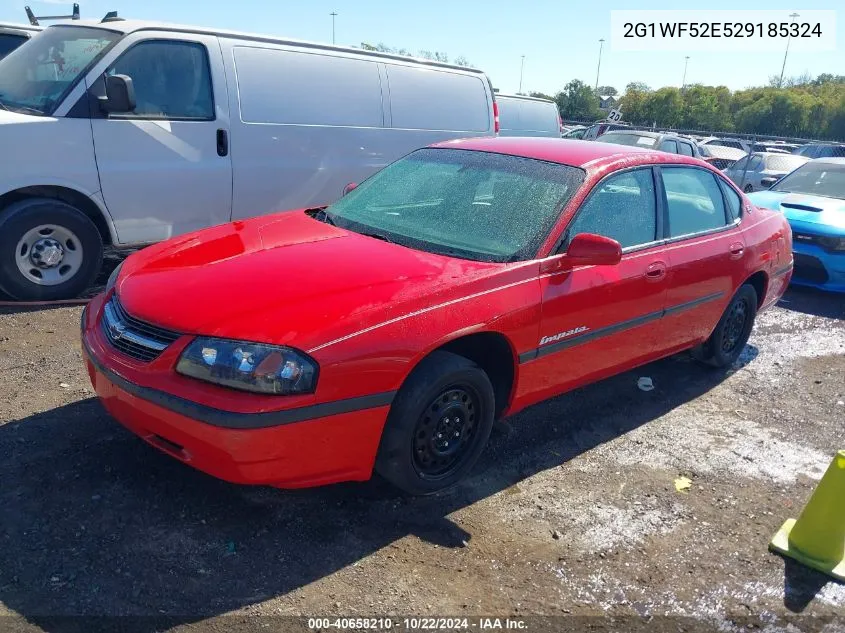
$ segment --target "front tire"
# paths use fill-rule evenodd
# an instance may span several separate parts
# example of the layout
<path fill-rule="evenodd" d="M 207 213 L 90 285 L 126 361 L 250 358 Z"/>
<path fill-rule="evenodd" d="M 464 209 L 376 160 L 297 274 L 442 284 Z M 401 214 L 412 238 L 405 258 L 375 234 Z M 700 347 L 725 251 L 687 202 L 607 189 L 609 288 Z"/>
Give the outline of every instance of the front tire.
<path fill-rule="evenodd" d="M 494 422 L 495 400 L 493 388 L 487 374 L 473 362 L 461 356 L 437 350 L 423 360 L 411 374 L 396 396 L 389 413 L 376 461 L 376 471 L 393 485 L 412 495 L 428 495 L 450 487 L 462 479 L 478 460 L 488 440 Z"/>
<path fill-rule="evenodd" d="M 0 212 L 0 290 L 17 299 L 29 301 L 70 299 L 76 297 L 92 284 L 101 267 L 103 248 L 102 240 L 96 227 L 88 217 L 75 207 L 54 199 L 37 198 L 18 201 Z"/>
<path fill-rule="evenodd" d="M 757 291 L 749 284 L 744 284 L 735 294 L 710 337 L 700 346 L 693 350 L 693 356 L 698 360 L 718 368 L 725 368 L 731 366 L 740 356 L 750 336 L 756 316 L 758 303 Z"/>

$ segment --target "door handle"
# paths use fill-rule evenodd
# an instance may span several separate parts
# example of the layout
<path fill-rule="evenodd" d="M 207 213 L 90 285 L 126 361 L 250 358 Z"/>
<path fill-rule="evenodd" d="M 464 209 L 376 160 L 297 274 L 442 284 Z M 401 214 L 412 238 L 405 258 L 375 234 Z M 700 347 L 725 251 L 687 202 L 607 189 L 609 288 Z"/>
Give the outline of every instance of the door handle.
<path fill-rule="evenodd" d="M 732 260 L 738 260 L 743 256 L 744 252 L 744 245 L 740 243 L 735 243 L 730 246 L 730 256 Z"/>
<path fill-rule="evenodd" d="M 218 129 L 216 138 L 217 146 L 217 150 L 218 156 L 223 157 L 228 156 L 229 150 L 228 132 L 224 129 Z"/>
<path fill-rule="evenodd" d="M 645 276 L 647 281 L 654 282 L 661 280 L 666 276 L 666 264 L 661 261 L 650 263 L 646 270 Z"/>

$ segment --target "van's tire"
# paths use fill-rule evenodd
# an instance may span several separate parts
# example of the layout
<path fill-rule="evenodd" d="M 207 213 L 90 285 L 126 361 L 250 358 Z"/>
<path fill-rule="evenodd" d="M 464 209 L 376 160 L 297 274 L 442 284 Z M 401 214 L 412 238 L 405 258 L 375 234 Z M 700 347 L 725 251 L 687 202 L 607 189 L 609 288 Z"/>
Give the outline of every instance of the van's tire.
<path fill-rule="evenodd" d="M 477 461 L 487 443 L 494 421 L 495 401 L 494 390 L 486 373 L 473 362 L 461 356 L 437 350 L 421 361 L 405 382 L 393 401 L 382 437 L 376 461 L 376 471 L 390 483 L 409 494 L 428 495 L 450 487 L 464 477 Z"/>
<path fill-rule="evenodd" d="M 754 188 L 753 185 L 749 184 L 746 184 L 743 190 L 746 193 L 750 193 L 754 192 Z"/>
<path fill-rule="evenodd" d="M 758 304 L 758 296 L 753 286 L 749 284 L 743 284 L 739 289 L 730 302 L 710 337 L 701 345 L 692 350 L 692 354 L 697 360 L 718 368 L 726 368 L 731 366 L 740 356 L 750 336 L 756 316 Z"/>
<path fill-rule="evenodd" d="M 16 202 L 0 211 L 0 290 L 19 300 L 44 301 L 75 298 L 92 284 L 101 267 L 103 251 L 102 239 L 95 225 L 84 213 L 69 204 L 49 198 L 33 198 Z"/>

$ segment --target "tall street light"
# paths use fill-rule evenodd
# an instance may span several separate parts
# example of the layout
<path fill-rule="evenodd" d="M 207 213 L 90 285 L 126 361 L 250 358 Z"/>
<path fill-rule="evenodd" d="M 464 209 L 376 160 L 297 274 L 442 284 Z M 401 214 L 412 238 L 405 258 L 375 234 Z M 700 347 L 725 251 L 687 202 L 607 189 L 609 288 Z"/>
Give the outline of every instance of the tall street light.
<path fill-rule="evenodd" d="M 683 91 L 685 87 L 685 80 L 687 72 L 688 61 L 691 57 L 687 56 L 685 58 L 685 64 L 682 82 L 682 85 L 681 90 Z"/>
<path fill-rule="evenodd" d="M 596 93 L 598 89 L 601 60 L 602 51 L 604 39 L 600 39 L 600 48 L 598 61 L 597 74 L 595 89 Z"/>
<path fill-rule="evenodd" d="M 785 67 L 786 62 L 789 49 L 789 45 L 791 37 L 791 28 L 789 34 L 788 32 L 787 44 L 783 62 L 782 69 L 780 76 L 778 87 L 782 87 L 783 78 Z M 795 13 L 791 13 L 789 17 L 791 18 L 791 23 L 794 22 L 795 18 L 799 17 L 799 14 Z"/>
<path fill-rule="evenodd" d="M 332 41 L 333 45 L 334 45 L 336 41 L 335 36 L 335 19 L 338 14 L 339 13 L 334 12 L 330 13 L 330 14 L 332 18 Z"/>
<path fill-rule="evenodd" d="M 525 55 L 521 55 L 521 67 L 520 74 L 519 89 L 518 94 L 522 94 L 523 79 L 524 69 Z"/>

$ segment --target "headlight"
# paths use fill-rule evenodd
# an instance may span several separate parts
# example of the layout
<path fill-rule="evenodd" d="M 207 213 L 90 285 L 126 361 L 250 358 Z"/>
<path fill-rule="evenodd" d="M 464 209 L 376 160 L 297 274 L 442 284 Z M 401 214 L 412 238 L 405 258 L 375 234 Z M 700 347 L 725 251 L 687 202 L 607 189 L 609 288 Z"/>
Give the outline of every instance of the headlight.
<path fill-rule="evenodd" d="M 820 245 L 827 250 L 836 251 L 845 251 L 845 238 L 837 237 L 818 237 L 817 240 Z"/>
<path fill-rule="evenodd" d="M 105 291 L 106 293 L 113 289 L 116 283 L 120 271 L 122 267 L 124 262 L 121 262 L 113 271 L 109 277 L 106 286 Z"/>
<path fill-rule="evenodd" d="M 318 372 L 318 367 L 315 361 L 303 353 L 287 347 L 250 343 L 240 341 L 211 338 L 197 338 L 183 351 L 176 368 L 178 373 L 201 380 L 236 389 L 266 394 L 286 395 L 311 393 L 315 390 Z"/>

